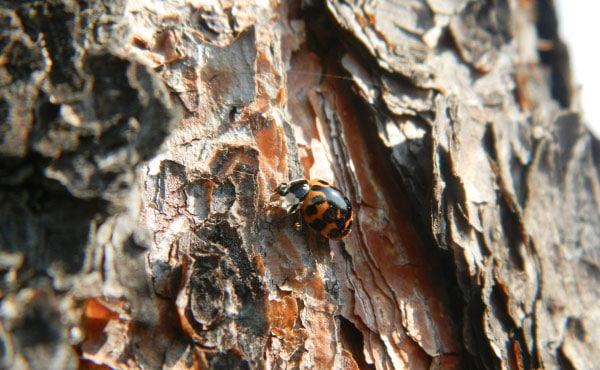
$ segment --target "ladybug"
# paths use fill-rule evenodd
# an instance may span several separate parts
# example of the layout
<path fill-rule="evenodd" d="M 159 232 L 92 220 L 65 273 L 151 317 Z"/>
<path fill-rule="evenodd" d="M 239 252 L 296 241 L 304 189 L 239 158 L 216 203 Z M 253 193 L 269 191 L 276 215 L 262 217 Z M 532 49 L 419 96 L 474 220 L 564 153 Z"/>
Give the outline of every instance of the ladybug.
<path fill-rule="evenodd" d="M 337 240 L 343 239 L 350 233 L 352 224 L 353 216 L 352 206 L 349 200 L 339 189 L 325 181 L 317 179 L 309 181 L 305 179 L 300 179 L 289 182 L 283 182 L 273 191 L 284 198 L 289 205 L 288 212 L 291 214 L 299 211 L 305 223 L 325 237 L 330 239 Z"/>

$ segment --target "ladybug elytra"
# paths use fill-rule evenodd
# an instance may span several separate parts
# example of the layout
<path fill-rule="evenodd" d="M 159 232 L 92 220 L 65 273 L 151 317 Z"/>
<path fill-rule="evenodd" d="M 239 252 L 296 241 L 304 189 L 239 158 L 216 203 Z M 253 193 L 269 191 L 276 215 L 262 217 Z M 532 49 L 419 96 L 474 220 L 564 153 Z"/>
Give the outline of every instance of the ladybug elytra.
<path fill-rule="evenodd" d="M 325 237 L 330 239 L 339 240 L 345 238 L 349 233 L 351 229 L 353 217 L 352 205 L 348 199 L 339 189 L 323 180 L 312 180 L 300 179 L 289 182 L 281 183 L 274 191 L 285 199 L 290 206 L 287 213 L 294 213 L 300 211 L 302 217 L 305 223 Z"/>

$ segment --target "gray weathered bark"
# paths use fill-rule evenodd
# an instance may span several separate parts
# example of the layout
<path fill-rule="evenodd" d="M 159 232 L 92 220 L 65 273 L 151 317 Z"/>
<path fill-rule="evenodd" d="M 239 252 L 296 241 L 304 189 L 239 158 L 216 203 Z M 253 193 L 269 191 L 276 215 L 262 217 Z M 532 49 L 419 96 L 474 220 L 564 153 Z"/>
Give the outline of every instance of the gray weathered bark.
<path fill-rule="evenodd" d="M 600 221 L 599 144 L 582 125 L 570 89 L 566 53 L 558 37 L 551 3 L 455 1 L 351 2 L 217 3 L 205 4 L 181 1 L 55 1 L 0 2 L 0 113 L 0 273 L 0 368 L 65 368 L 105 366 L 116 368 L 504 368 L 593 368 L 600 355 L 600 270 Z M 344 241 L 327 241 L 286 214 L 272 190 L 280 182 L 300 177 L 331 180 L 352 199 L 355 216 L 352 234 Z"/>

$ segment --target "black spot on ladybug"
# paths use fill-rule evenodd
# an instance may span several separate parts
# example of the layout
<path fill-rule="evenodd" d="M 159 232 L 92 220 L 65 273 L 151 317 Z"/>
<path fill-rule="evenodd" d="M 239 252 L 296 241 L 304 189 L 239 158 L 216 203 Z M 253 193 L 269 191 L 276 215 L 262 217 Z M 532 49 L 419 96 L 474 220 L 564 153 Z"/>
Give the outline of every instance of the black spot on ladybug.
<path fill-rule="evenodd" d="M 335 222 L 339 224 L 339 222 L 343 221 L 343 219 L 338 219 L 339 215 L 335 208 L 331 207 L 324 212 L 323 217 L 322 217 L 325 222 Z"/>
<path fill-rule="evenodd" d="M 309 224 L 309 226 L 318 231 L 322 231 L 327 225 L 327 223 L 322 220 L 318 219 Z"/>
<path fill-rule="evenodd" d="M 324 196 L 320 195 L 318 195 L 310 197 L 310 202 L 313 205 L 318 205 L 322 203 L 324 203 L 328 201 Z M 310 196 L 310 192 L 309 195 Z"/>
<path fill-rule="evenodd" d="M 316 206 L 312 205 L 305 207 L 305 214 L 308 216 L 312 216 L 316 214 L 317 214 L 318 210 L 317 210 Z"/>

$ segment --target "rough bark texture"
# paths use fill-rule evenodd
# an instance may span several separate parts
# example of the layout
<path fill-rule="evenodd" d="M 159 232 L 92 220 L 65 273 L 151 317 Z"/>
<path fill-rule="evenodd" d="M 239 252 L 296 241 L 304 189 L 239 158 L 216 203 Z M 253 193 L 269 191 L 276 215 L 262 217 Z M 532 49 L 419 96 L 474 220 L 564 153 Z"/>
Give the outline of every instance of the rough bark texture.
<path fill-rule="evenodd" d="M 209 3 L 186 1 L 55 1 L 0 2 L 0 297 L 0 368 L 9 368 L 277 368 L 425 368 L 460 369 L 593 368 L 600 357 L 600 219 L 599 144 L 582 125 L 572 103 L 565 50 L 557 36 L 551 2 L 446 0 L 358 3 L 351 2 Z M 352 234 L 343 241 L 327 241 L 287 214 L 271 191 L 278 183 L 301 177 L 332 180 L 352 200 L 355 216 Z"/>

